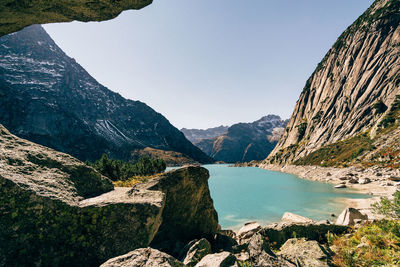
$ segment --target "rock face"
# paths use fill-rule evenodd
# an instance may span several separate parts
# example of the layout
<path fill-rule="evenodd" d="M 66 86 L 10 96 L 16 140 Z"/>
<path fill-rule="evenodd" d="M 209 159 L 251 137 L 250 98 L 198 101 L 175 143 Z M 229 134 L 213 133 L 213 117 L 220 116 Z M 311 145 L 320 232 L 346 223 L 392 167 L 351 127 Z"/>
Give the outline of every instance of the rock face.
<path fill-rule="evenodd" d="M 181 132 L 170 124 L 167 119 L 143 103 L 125 99 L 100 84 L 92 77 L 73 59 L 67 56 L 54 42 L 41 26 L 35 25 L 26 28 L 19 32 L 0 38 L 0 122 L 15 135 L 69 154 L 82 160 L 98 160 L 104 152 L 115 158 L 129 160 L 134 149 L 142 149 L 146 147 L 170 151 L 176 151 L 201 163 L 212 162 L 210 158 L 187 140 Z"/>
<path fill-rule="evenodd" d="M 34 24 L 41 24 L 59 22 L 69 22 L 74 20 L 85 21 L 102 21 L 112 19 L 119 15 L 122 11 L 130 9 L 140 9 L 152 3 L 152 0 L 130 0 L 116 1 L 108 0 L 104 1 L 96 0 L 76 0 L 72 1 L 68 0 L 46 1 L 34 0 L 23 2 L 19 0 L 0 1 L 0 36 L 17 31 L 27 26 Z"/>
<path fill-rule="evenodd" d="M 207 139 L 203 139 L 193 143 L 197 146 L 204 152 L 218 161 L 231 162 L 248 162 L 254 160 L 260 160 L 265 159 L 272 150 L 279 139 L 287 122 L 283 120 L 278 116 L 274 115 L 269 115 L 251 123 L 238 123 L 228 128 L 226 133 L 217 137 Z"/>
<path fill-rule="evenodd" d="M 135 250 L 124 255 L 113 258 L 101 265 L 101 267 L 156 267 L 160 266 L 167 267 L 181 267 L 186 266 L 178 261 L 178 260 L 167 254 L 151 248 L 141 248 L 136 250 Z"/>
<path fill-rule="evenodd" d="M 147 247 L 156 235 L 158 242 L 164 241 L 163 237 L 168 238 L 167 243 L 183 242 L 187 239 L 191 240 L 199 236 L 212 236 L 217 228 L 217 215 L 212 203 L 207 184 L 208 171 L 200 167 L 190 167 L 166 173 L 149 181 L 145 184 L 139 184 L 132 188 L 113 188 L 112 182 L 76 159 L 70 156 L 19 138 L 9 133 L 4 127 L 0 126 L 0 238 L 0 265 L 13 266 L 42 265 L 47 266 L 67 265 L 74 266 L 97 266 L 108 259 L 128 252 L 141 247 Z"/>
<path fill-rule="evenodd" d="M 328 160 L 336 145 L 343 145 L 340 141 L 355 137 L 364 132 L 367 137 L 377 141 L 372 145 L 366 147 L 356 143 L 368 143 L 368 139 L 364 140 L 362 135 L 348 146 L 358 145 L 359 149 L 350 154 L 349 158 L 363 156 L 370 150 L 369 157 L 380 157 L 380 152 L 384 153 L 386 148 L 391 148 L 400 151 L 399 145 L 400 135 L 397 125 L 389 135 L 385 133 L 379 134 L 379 129 L 395 123 L 398 113 L 399 105 L 395 95 L 400 95 L 400 26 L 400 2 L 391 0 L 378 0 L 342 34 L 307 81 L 284 133 L 278 144 L 266 160 L 272 163 L 292 163 L 332 143 L 332 147 L 324 155 L 320 154 L 316 161 L 308 160 L 315 164 L 322 164 Z M 375 155 L 370 154 L 375 151 Z"/>

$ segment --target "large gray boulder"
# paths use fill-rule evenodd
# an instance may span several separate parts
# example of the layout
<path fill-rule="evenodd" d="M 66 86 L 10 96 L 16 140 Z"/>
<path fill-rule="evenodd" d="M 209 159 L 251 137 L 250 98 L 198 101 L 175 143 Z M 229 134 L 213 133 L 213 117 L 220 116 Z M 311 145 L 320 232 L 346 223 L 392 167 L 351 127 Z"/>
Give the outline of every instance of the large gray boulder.
<path fill-rule="evenodd" d="M 355 220 L 368 220 L 368 216 L 364 214 L 362 214 L 359 210 L 349 207 L 351 208 L 346 208 L 338 217 L 338 218 L 336 222 L 337 225 L 352 226 L 355 224 Z"/>
<path fill-rule="evenodd" d="M 227 267 L 234 266 L 236 259 L 234 255 L 233 255 L 229 252 L 223 252 L 219 253 L 213 254 L 206 255 L 208 256 L 203 257 L 201 261 L 194 266 L 198 267 Z"/>
<path fill-rule="evenodd" d="M 77 266 L 97 266 L 108 259 L 128 252 L 141 247 L 147 247 L 157 234 L 165 236 L 160 230 L 175 233 L 179 231 L 184 233 L 167 236 L 170 243 L 215 234 L 217 227 L 217 215 L 210 196 L 207 183 L 208 172 L 200 167 L 190 167 L 160 175 L 147 183 L 138 185 L 132 188 L 113 188 L 111 181 L 73 157 L 19 138 L 9 133 L 4 127 L 0 127 L 0 265 L 13 266 L 39 265 L 52 266 L 64 265 Z"/>
<path fill-rule="evenodd" d="M 289 223 L 313 223 L 316 222 L 306 217 L 303 217 L 303 216 L 288 212 L 285 212 L 281 219 L 281 221 Z"/>
<path fill-rule="evenodd" d="M 121 256 L 116 257 L 109 260 L 101 265 L 100 267 L 183 267 L 186 266 L 173 257 L 167 254 L 151 248 L 140 248 Z"/>
<path fill-rule="evenodd" d="M 285 259 L 299 266 L 327 267 L 328 267 L 328 259 L 329 255 L 325 248 L 320 245 L 317 241 L 312 240 L 308 241 L 303 238 L 299 239 L 293 238 L 286 241 L 277 254 L 281 256 Z"/>

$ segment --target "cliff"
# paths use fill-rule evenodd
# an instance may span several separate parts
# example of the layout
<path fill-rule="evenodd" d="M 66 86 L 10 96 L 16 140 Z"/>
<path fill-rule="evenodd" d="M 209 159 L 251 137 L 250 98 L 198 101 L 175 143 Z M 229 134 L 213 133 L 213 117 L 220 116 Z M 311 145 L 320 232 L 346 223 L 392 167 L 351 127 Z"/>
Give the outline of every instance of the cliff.
<path fill-rule="evenodd" d="M 286 163 L 336 165 L 344 165 L 350 162 L 366 162 L 367 166 L 379 162 L 382 155 L 388 153 L 387 149 L 391 147 L 395 150 L 392 156 L 397 156 L 400 149 L 396 143 L 399 137 L 398 128 L 398 95 L 400 95 L 400 0 L 376 0 L 372 6 L 349 27 L 339 38 L 323 59 L 306 83 L 283 135 L 275 148 L 266 160 L 271 163 Z M 330 159 L 339 158 L 343 159 L 329 163 Z"/>

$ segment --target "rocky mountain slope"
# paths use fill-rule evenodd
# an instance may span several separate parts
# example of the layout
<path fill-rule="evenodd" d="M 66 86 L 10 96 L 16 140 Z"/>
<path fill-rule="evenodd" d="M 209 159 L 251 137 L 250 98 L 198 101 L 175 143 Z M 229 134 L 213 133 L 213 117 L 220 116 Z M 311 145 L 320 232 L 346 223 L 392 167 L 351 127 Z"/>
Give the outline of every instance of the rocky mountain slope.
<path fill-rule="evenodd" d="M 226 126 L 220 125 L 222 126 L 205 129 L 191 129 L 183 128 L 182 127 L 181 132 L 183 132 L 186 138 L 194 144 L 199 142 L 200 140 L 205 139 L 209 139 L 222 135 L 226 133 L 229 127 L 230 126 Z"/>
<path fill-rule="evenodd" d="M 85 21 L 102 21 L 112 19 L 119 15 L 122 11 L 130 9 L 140 9 L 152 3 L 152 0 L 125 0 L 121 1 L 107 0 L 76 0 L 72 1 L 66 0 L 49 1 L 33 0 L 28 1 L 14 0 L 4 0 L 0 2 L 0 36 L 17 31 L 27 26 L 34 24 L 41 24 L 59 22 L 69 22 L 74 20 Z"/>
<path fill-rule="evenodd" d="M 108 259 L 141 247 L 146 247 L 151 243 L 155 246 L 173 248 L 177 244 L 184 244 L 198 237 L 212 238 L 217 231 L 218 219 L 208 187 L 208 171 L 200 167 L 188 167 L 159 175 L 145 183 L 135 185 L 133 188 L 114 188 L 111 181 L 83 163 L 68 155 L 14 136 L 0 124 L 0 266 L 97 266 Z"/>
<path fill-rule="evenodd" d="M 273 163 L 286 163 L 334 165 L 344 165 L 363 162 L 367 165 L 381 164 L 391 157 L 391 161 L 400 161 L 399 132 L 398 128 L 399 124 L 400 66 L 400 0 L 378 0 L 342 34 L 307 81 L 284 133 L 278 144 L 266 161 Z"/>
<path fill-rule="evenodd" d="M 54 42 L 41 26 L 35 25 L 26 28 L 19 32 L 0 38 L 0 122 L 14 134 L 32 141 L 72 155 L 82 160 L 94 160 L 99 159 L 102 153 L 108 153 L 112 158 L 129 159 L 133 149 L 149 147 L 164 150 L 177 151 L 197 161 L 204 163 L 211 162 L 210 158 L 187 140 L 181 132 L 170 124 L 168 120 L 142 102 L 128 100 L 113 92 L 100 84 L 92 77 L 73 59 L 67 56 Z"/>
<path fill-rule="evenodd" d="M 232 125 L 228 128 L 226 133 L 217 137 L 206 139 L 202 139 L 194 144 L 200 148 L 204 152 L 214 158 L 215 160 L 229 162 L 246 162 L 254 160 L 263 160 L 270 153 L 279 139 L 287 122 L 283 120 L 278 116 L 274 115 L 269 115 L 251 123 L 240 123 Z"/>

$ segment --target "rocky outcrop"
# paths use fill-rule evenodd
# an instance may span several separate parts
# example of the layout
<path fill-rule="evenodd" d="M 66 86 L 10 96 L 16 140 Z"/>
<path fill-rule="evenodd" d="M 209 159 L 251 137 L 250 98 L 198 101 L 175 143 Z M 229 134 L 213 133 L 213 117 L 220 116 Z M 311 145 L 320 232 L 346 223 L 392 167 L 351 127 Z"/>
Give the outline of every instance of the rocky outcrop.
<path fill-rule="evenodd" d="M 378 0 L 342 34 L 307 81 L 284 133 L 278 144 L 266 160 L 272 163 L 292 163 L 309 155 L 310 157 L 298 164 L 316 164 L 329 165 L 330 158 L 347 157 L 343 160 L 361 159 L 361 161 L 378 163 L 386 160 L 385 155 L 390 155 L 392 164 L 400 149 L 398 143 L 400 139 L 397 120 L 398 121 L 399 100 L 396 96 L 400 95 L 400 26 L 400 1 Z M 385 127 L 385 131 L 379 130 Z"/>
<path fill-rule="evenodd" d="M 157 248 L 177 257 L 183 246 L 192 240 L 197 239 L 204 238 L 212 240 L 218 229 L 218 215 L 214 208 L 208 185 L 209 172 L 204 168 L 200 167 L 186 167 L 161 175 L 152 181 L 148 183 L 136 186 L 133 190 L 141 189 L 156 190 L 160 190 L 166 194 L 166 204 L 162 216 L 162 223 L 157 234 L 151 244 L 152 247 Z"/>
<path fill-rule="evenodd" d="M 193 143 L 204 152 L 218 161 L 231 162 L 248 162 L 254 160 L 260 160 L 265 159 L 272 150 L 282 134 L 283 130 L 287 123 L 278 116 L 274 115 L 269 115 L 251 123 L 240 123 L 232 125 L 228 128 L 226 133 L 217 137 L 199 140 L 199 141 Z"/>
<path fill-rule="evenodd" d="M 200 236 L 212 236 L 217 230 L 217 215 L 207 188 L 208 171 L 200 167 L 190 167 L 166 173 L 154 178 L 143 184 L 138 184 L 131 188 L 113 188 L 111 181 L 76 159 L 70 156 L 19 138 L 9 133 L 4 127 L 0 127 L 0 265 L 13 266 L 41 265 L 50 266 L 66 265 L 77 266 L 96 266 L 110 258 L 121 255 L 140 247 L 146 247 L 155 240 L 169 244 L 191 240 Z"/>
<path fill-rule="evenodd" d="M 180 131 L 170 124 L 168 120 L 142 102 L 129 100 L 111 91 L 100 84 L 92 77 L 73 59 L 67 56 L 55 43 L 39 24 L 25 28 L 19 32 L 0 38 L 0 122 L 9 130 L 18 136 L 71 155 L 81 160 L 88 160 L 93 161 L 99 159 L 103 153 L 107 153 L 111 158 L 130 160 L 132 151 L 149 147 L 160 150 L 175 151 L 202 163 L 213 162 L 210 158 L 188 141 Z"/>
<path fill-rule="evenodd" d="M 178 260 L 167 254 L 151 248 L 141 248 L 136 250 L 135 250 L 124 255 L 113 258 L 102 264 L 100 267 L 156 267 L 160 266 L 167 267 L 181 267 L 186 266 L 178 261 Z"/>
<path fill-rule="evenodd" d="M 109 20 L 119 15 L 122 11 L 132 9 L 140 9 L 152 3 L 152 0 L 130 0 L 116 1 L 108 0 L 104 1 L 96 0 L 76 0 L 72 1 L 68 0 L 46 1 L 34 0 L 26 1 L 14 0 L 0 1 L 0 36 L 17 31 L 27 26 L 34 24 L 40 24 L 60 22 L 70 22 L 74 20 L 83 21 L 100 21 Z"/>

